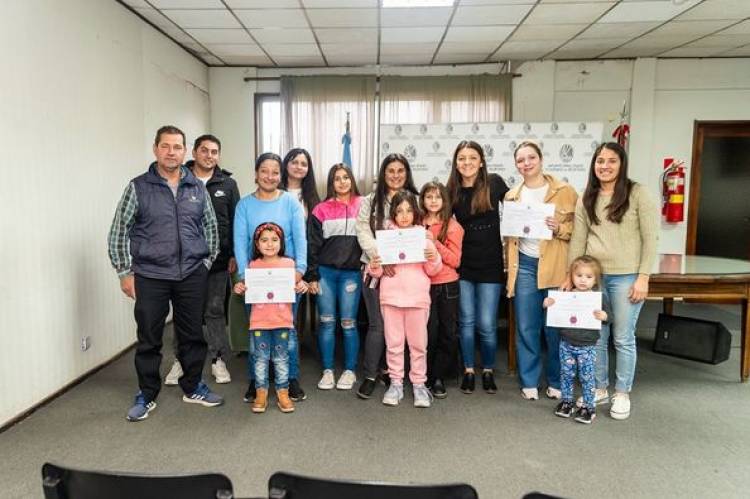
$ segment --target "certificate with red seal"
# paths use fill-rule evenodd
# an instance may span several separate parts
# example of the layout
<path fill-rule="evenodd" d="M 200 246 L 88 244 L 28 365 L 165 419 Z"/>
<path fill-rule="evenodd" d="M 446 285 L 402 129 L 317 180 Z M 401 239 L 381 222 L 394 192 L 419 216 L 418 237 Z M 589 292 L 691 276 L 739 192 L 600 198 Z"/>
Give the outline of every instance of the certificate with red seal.
<path fill-rule="evenodd" d="M 378 254 L 382 260 L 382 264 L 395 264 L 421 262 L 425 262 L 425 257 L 424 253 L 426 246 L 426 230 L 422 226 L 403 229 L 380 230 L 376 231 L 376 241 Z"/>
<path fill-rule="evenodd" d="M 245 274 L 245 283 L 246 287 L 245 302 L 254 304 L 261 303 L 293 303 L 295 300 L 295 268 L 257 268 L 259 269 L 247 268 Z"/>
<path fill-rule="evenodd" d="M 601 322 L 594 317 L 594 311 L 598 310 L 602 310 L 602 293 L 594 291 L 584 292 L 571 292 L 549 291 L 548 297 L 554 299 L 554 304 L 547 308 L 547 326 L 581 329 L 601 329 Z"/>
<path fill-rule="evenodd" d="M 552 231 L 548 228 L 545 218 L 554 216 L 554 204 L 550 203 L 529 203 L 507 201 L 503 203 L 502 212 L 501 235 L 511 237 L 520 237 L 534 239 L 552 239 Z"/>

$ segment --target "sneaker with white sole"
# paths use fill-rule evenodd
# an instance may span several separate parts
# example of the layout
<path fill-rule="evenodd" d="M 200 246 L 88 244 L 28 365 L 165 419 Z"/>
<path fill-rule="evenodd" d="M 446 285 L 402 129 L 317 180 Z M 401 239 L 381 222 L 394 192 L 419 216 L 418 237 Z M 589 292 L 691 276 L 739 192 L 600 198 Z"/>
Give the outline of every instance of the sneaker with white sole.
<path fill-rule="evenodd" d="M 223 404 L 223 398 L 210 390 L 208 386 L 202 381 L 200 381 L 194 392 L 188 395 L 188 394 L 183 395 L 183 401 L 188 403 L 199 404 L 205 407 L 215 407 Z"/>
<path fill-rule="evenodd" d="M 426 408 L 430 407 L 433 399 L 433 396 L 429 389 L 423 384 L 413 384 L 414 407 L 422 408 Z"/>
<path fill-rule="evenodd" d="M 223 360 L 220 358 L 215 361 L 217 362 L 212 363 L 211 368 L 212 375 L 215 377 L 216 383 L 220 384 L 231 383 L 231 376 Z"/>
<path fill-rule="evenodd" d="M 146 402 L 144 395 L 139 391 L 136 396 L 134 404 L 128 412 L 126 417 L 128 421 L 134 422 L 143 420 L 147 418 L 150 412 L 156 408 L 156 403 L 153 401 Z"/>
<path fill-rule="evenodd" d="M 546 392 L 546 397 L 550 399 L 554 399 L 557 400 L 561 399 L 562 395 L 562 393 L 560 389 L 555 388 L 551 387 L 547 387 Z"/>
<path fill-rule="evenodd" d="M 174 386 L 178 384 L 179 379 L 183 376 L 184 372 L 179 361 L 175 360 L 169 372 L 165 378 L 164 384 L 168 386 Z"/>
<path fill-rule="evenodd" d="M 630 415 L 631 405 L 628 393 L 624 393 L 616 392 L 613 396 L 611 400 L 610 416 L 614 419 L 619 420 L 627 419 Z"/>
<path fill-rule="evenodd" d="M 317 385 L 318 389 L 325 390 L 332 390 L 335 386 L 334 372 L 330 369 L 325 369 L 320 380 Z"/>
<path fill-rule="evenodd" d="M 610 401 L 607 389 L 603 388 L 604 389 L 596 389 L 595 394 L 594 405 L 600 405 L 609 403 Z M 583 397 L 579 397 L 576 401 L 576 407 L 583 407 Z"/>
<path fill-rule="evenodd" d="M 538 400 L 539 398 L 538 389 L 536 388 L 522 388 L 521 391 L 521 397 L 527 400 Z"/>
<path fill-rule="evenodd" d="M 350 370 L 345 370 L 340 377 L 335 387 L 339 390 L 351 390 L 354 384 L 358 380 L 354 372 Z"/>
<path fill-rule="evenodd" d="M 386 391 L 382 400 L 382 403 L 389 406 L 397 406 L 404 396 L 403 391 L 403 385 L 399 384 L 394 384 L 392 383 Z"/>

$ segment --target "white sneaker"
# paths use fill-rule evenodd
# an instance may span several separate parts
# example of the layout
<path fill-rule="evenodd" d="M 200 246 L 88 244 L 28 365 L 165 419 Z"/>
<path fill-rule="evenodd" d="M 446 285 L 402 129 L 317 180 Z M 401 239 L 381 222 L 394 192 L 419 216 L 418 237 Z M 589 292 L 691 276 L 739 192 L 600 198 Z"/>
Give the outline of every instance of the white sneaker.
<path fill-rule="evenodd" d="M 164 385 L 172 386 L 177 385 L 179 380 L 184 374 L 180 362 L 177 360 L 175 360 L 171 368 L 164 381 Z"/>
<path fill-rule="evenodd" d="M 414 407 L 422 408 L 426 408 L 430 407 L 433 399 L 433 395 L 431 393 L 424 384 L 413 384 Z"/>
<path fill-rule="evenodd" d="M 345 370 L 340 377 L 335 387 L 340 390 L 351 390 L 354 384 L 358 380 L 354 372 L 350 370 Z"/>
<path fill-rule="evenodd" d="M 381 403 L 391 406 L 397 406 L 404 396 L 403 391 L 403 385 L 391 384 L 388 389 L 385 393 Z"/>
<path fill-rule="evenodd" d="M 562 394 L 561 390 L 552 387 L 548 387 L 546 390 L 546 394 L 547 398 L 559 400 L 562 396 Z"/>
<path fill-rule="evenodd" d="M 217 359 L 215 363 L 212 363 L 211 368 L 212 375 L 215 377 L 216 383 L 221 384 L 231 383 L 231 377 L 226 367 L 226 365 L 222 359 Z"/>
<path fill-rule="evenodd" d="M 595 406 L 598 405 L 606 404 L 610 402 L 607 389 L 606 388 L 602 389 L 596 389 L 594 402 Z M 583 407 L 583 397 L 579 397 L 576 402 L 576 407 Z"/>
<path fill-rule="evenodd" d="M 521 397 L 527 400 L 538 400 L 539 398 L 538 389 L 536 388 L 522 388 L 521 391 Z"/>
<path fill-rule="evenodd" d="M 332 390 L 335 386 L 334 374 L 333 370 L 325 369 L 321 378 L 317 385 L 318 388 L 322 390 Z"/>
<path fill-rule="evenodd" d="M 630 414 L 631 405 L 628 393 L 624 393 L 616 392 L 613 396 L 611 401 L 610 416 L 614 419 L 619 420 L 623 420 L 628 418 Z"/>

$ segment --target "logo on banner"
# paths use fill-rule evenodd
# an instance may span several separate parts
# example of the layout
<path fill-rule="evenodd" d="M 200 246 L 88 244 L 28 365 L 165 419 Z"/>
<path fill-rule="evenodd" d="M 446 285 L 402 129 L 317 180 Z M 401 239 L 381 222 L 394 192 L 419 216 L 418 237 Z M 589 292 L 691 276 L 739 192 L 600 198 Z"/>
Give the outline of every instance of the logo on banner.
<path fill-rule="evenodd" d="M 388 154 L 388 153 L 390 149 L 390 145 L 388 142 L 384 142 L 381 146 L 381 150 L 383 155 Z"/>
<path fill-rule="evenodd" d="M 427 132 L 427 125 L 425 124 L 421 124 L 419 128 L 419 131 L 421 135 L 425 135 Z"/>
<path fill-rule="evenodd" d="M 496 130 L 499 135 L 502 135 L 504 132 L 504 125 L 501 123 L 500 123 L 496 125 Z"/>
<path fill-rule="evenodd" d="M 558 123 L 552 123 L 550 126 L 550 131 L 552 134 L 556 134 L 558 132 L 559 128 L 559 127 Z"/>
<path fill-rule="evenodd" d="M 510 149 L 511 153 L 515 153 L 515 148 L 516 150 L 517 145 L 516 141 L 510 141 L 509 146 L 509 151 Z"/>
<path fill-rule="evenodd" d="M 532 128 L 530 123 L 525 123 L 523 126 L 523 130 L 524 134 L 530 134 Z"/>
<path fill-rule="evenodd" d="M 436 141 L 432 144 L 432 147 L 433 151 L 437 153 L 441 147 L 440 142 Z"/>
<path fill-rule="evenodd" d="M 538 144 L 539 147 L 543 152 L 544 148 L 544 143 L 543 141 L 539 141 Z"/>
<path fill-rule="evenodd" d="M 450 159 L 446 159 L 445 163 L 444 164 L 445 168 L 449 170 L 452 168 L 452 162 Z"/>
<path fill-rule="evenodd" d="M 396 125 L 394 129 L 394 131 L 397 136 L 401 136 L 403 130 L 401 125 Z"/>
<path fill-rule="evenodd" d="M 508 178 L 508 182 L 507 182 L 509 187 L 513 187 L 516 183 L 516 178 L 512 176 L 511 176 L 509 177 Z"/>
<path fill-rule="evenodd" d="M 487 163 L 488 163 L 493 159 L 494 155 L 494 149 L 492 145 L 490 144 L 484 144 L 483 147 L 485 154 L 485 158 Z"/>
<path fill-rule="evenodd" d="M 561 148 L 559 153 L 560 159 L 563 163 L 569 163 L 572 159 L 574 154 L 574 150 L 571 144 L 564 144 Z"/>
<path fill-rule="evenodd" d="M 448 124 L 445 129 L 446 133 L 447 134 L 449 135 L 453 133 L 454 129 L 453 125 L 452 124 Z"/>
<path fill-rule="evenodd" d="M 479 125 L 476 123 L 474 123 L 471 128 L 472 133 L 476 135 L 479 131 Z"/>
<path fill-rule="evenodd" d="M 416 147 L 412 144 L 408 144 L 410 145 L 407 145 L 404 151 L 404 155 L 409 162 L 413 161 L 417 156 L 417 151 Z"/>
<path fill-rule="evenodd" d="M 592 141 L 591 146 L 591 151 L 594 152 L 599 145 L 598 141 Z"/>
<path fill-rule="evenodd" d="M 583 123 L 583 122 L 578 125 L 578 130 L 580 134 L 582 134 L 586 133 L 587 129 L 586 123 Z"/>

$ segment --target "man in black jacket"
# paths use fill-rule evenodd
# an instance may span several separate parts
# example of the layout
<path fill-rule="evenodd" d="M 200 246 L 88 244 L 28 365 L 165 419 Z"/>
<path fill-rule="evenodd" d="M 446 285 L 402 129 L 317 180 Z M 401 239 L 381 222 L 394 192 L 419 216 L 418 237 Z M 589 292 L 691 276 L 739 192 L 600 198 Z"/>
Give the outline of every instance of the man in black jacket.
<path fill-rule="evenodd" d="M 220 252 L 208 275 L 206 305 L 204 311 L 204 320 L 206 327 L 206 339 L 208 346 L 208 353 L 212 359 L 211 371 L 217 383 L 228 383 L 232 380 L 226 365 L 231 353 L 225 323 L 225 306 L 230 274 L 236 272 L 236 262 L 233 255 L 233 228 L 235 207 L 240 198 L 238 187 L 230 172 L 222 169 L 219 165 L 221 150 L 221 142 L 217 137 L 207 134 L 199 137 L 195 140 L 192 154 L 194 159 L 185 164 L 197 178 L 206 185 L 217 218 Z M 165 381 L 165 385 L 176 385 L 182 373 L 182 367 L 176 359 Z"/>

